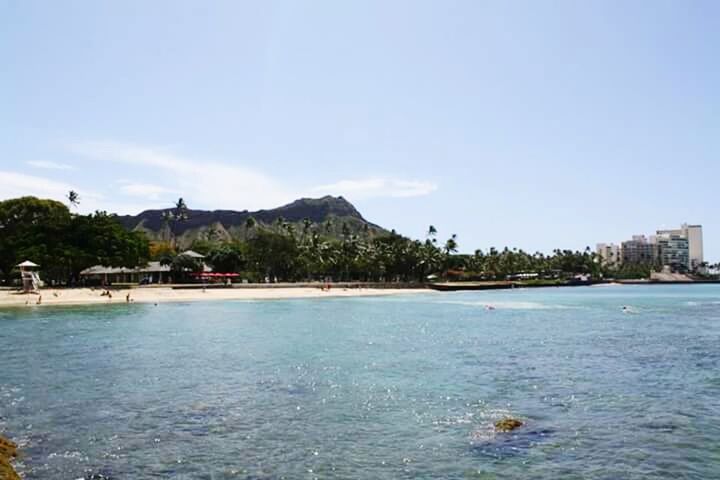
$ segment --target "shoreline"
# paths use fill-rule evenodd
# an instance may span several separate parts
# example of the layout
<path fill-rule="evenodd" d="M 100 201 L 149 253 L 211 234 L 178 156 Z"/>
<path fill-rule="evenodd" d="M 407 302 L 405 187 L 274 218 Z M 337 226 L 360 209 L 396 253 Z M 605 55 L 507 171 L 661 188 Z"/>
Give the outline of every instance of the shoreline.
<path fill-rule="evenodd" d="M 426 293 L 431 290 L 420 288 L 350 288 L 333 286 L 329 291 L 314 287 L 235 288 L 179 289 L 168 287 L 142 288 L 124 288 L 110 289 L 112 297 L 102 296 L 103 289 L 77 288 L 43 288 L 39 294 L 31 293 L 26 294 L 9 290 L 0 290 L 0 308 L 94 305 L 155 304 L 179 302 L 248 300 L 275 300 L 362 297 L 422 293 Z M 129 293 L 131 302 L 127 302 L 126 297 Z M 41 296 L 41 304 L 36 303 Z"/>
<path fill-rule="evenodd" d="M 142 304 L 155 304 L 181 302 L 308 299 L 383 296 L 406 294 L 456 292 L 465 291 L 482 291 L 536 288 L 564 288 L 582 286 L 600 287 L 611 286 L 701 285 L 720 284 L 719 281 L 664 282 L 652 281 L 623 280 L 611 282 L 594 282 L 587 284 L 537 284 L 531 285 L 512 282 L 454 282 L 442 284 L 429 284 L 425 287 L 419 285 L 401 284 L 394 286 L 390 284 L 333 284 L 330 290 L 323 290 L 316 284 L 256 284 L 228 287 L 217 285 L 209 285 L 204 288 L 200 285 L 156 285 L 139 287 L 135 285 L 112 286 L 107 289 L 113 294 L 111 298 L 101 295 L 104 289 L 100 288 L 56 288 L 46 287 L 41 289 L 39 293 L 22 293 L 14 289 L 0 288 L 0 309 L 13 308 L 56 306 L 64 306 Z M 41 304 L 36 303 L 41 295 Z M 129 293 L 131 301 L 125 299 Z"/>

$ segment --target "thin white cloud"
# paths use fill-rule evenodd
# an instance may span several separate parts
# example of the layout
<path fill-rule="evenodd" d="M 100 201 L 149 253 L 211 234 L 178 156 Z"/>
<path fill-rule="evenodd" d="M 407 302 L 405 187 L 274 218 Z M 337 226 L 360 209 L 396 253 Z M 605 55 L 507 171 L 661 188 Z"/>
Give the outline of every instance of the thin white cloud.
<path fill-rule="evenodd" d="M 194 160 L 182 157 L 162 149 L 112 142 L 82 142 L 70 145 L 70 149 L 76 154 L 89 158 L 122 163 L 142 168 L 134 170 L 133 174 L 141 173 L 149 177 L 156 176 L 161 170 L 164 181 L 173 185 L 173 189 L 178 195 L 186 198 L 191 206 L 210 208 L 247 209 L 269 208 L 291 201 L 297 197 L 278 181 L 262 173 L 249 168 L 217 162 Z M 127 194 L 138 194 L 152 190 L 145 184 L 130 189 Z M 155 189 L 155 194 L 168 193 Z"/>
<path fill-rule="evenodd" d="M 53 162 L 51 161 L 35 160 L 27 161 L 26 164 L 36 168 L 55 170 L 73 170 L 76 168 L 71 165 Z"/>
<path fill-rule="evenodd" d="M 174 195 L 178 193 L 172 189 L 157 185 L 144 183 L 120 182 L 119 190 L 129 196 L 144 198 L 151 200 L 159 200 L 163 197 L 166 197 L 172 194 Z"/>
<path fill-rule="evenodd" d="M 412 180 L 400 180 L 384 178 L 371 178 L 368 179 L 342 180 L 334 183 L 313 188 L 313 192 L 320 194 L 346 195 L 354 199 L 384 197 L 392 197 L 396 198 L 421 196 L 429 194 L 437 190 L 437 185 L 429 182 Z"/>
<path fill-rule="evenodd" d="M 79 186 L 43 177 L 8 171 L 0 171 L 0 200 L 3 200 L 25 196 L 34 196 L 39 198 L 55 200 L 68 205 L 67 195 L 71 189 L 79 193 L 80 203 L 76 211 L 80 213 L 89 213 L 99 210 L 121 214 L 136 214 L 143 210 L 150 208 L 159 208 L 158 204 L 154 205 L 122 202 L 118 203 L 113 199 L 108 200 L 104 195 L 83 188 Z"/>
<path fill-rule="evenodd" d="M 53 180 L 42 177 L 7 171 L 0 171 L 0 198 L 5 199 L 14 198 L 24 196 L 35 196 L 43 198 L 49 198 L 57 200 L 63 200 L 70 190 L 76 190 L 74 187 L 66 183 Z"/>
<path fill-rule="evenodd" d="M 437 189 L 436 185 L 429 182 L 378 177 L 374 178 L 344 180 L 308 189 L 296 185 L 290 189 L 282 182 L 255 169 L 233 164 L 184 157 L 163 148 L 151 147 L 108 141 L 90 141 L 70 144 L 69 149 L 75 154 L 94 161 L 111 162 L 127 165 L 123 172 L 125 179 L 117 182 L 116 192 L 119 196 L 141 198 L 156 204 L 168 204 L 177 197 L 183 197 L 192 208 L 247 209 L 251 210 L 276 207 L 304 196 L 333 194 L 358 199 L 385 197 L 397 198 L 427 195 Z M 161 179 L 163 185 L 155 184 L 144 179 Z"/>

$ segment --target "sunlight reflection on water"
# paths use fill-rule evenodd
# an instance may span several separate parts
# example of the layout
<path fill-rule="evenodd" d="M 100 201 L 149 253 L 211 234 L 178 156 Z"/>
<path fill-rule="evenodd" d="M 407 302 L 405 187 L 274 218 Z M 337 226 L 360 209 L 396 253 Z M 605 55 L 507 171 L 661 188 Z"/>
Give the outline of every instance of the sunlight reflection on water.
<path fill-rule="evenodd" d="M 719 392 L 720 288 L 712 286 L 552 289 L 419 295 L 380 298 L 166 304 L 153 309 L 142 305 L 3 312 L 0 316 L 0 339 L 5 369 L 0 388 L 0 431 L 17 441 L 25 455 L 17 467 L 27 478 L 196 478 L 200 479 L 315 478 L 679 478 L 711 478 L 719 469 L 720 417 L 716 399 Z M 495 433 L 494 421 L 509 416 L 520 418 L 526 425 L 511 433 Z M 638 313 L 623 315 L 621 305 L 632 305 Z M 477 307 L 493 303 L 495 311 Z"/>

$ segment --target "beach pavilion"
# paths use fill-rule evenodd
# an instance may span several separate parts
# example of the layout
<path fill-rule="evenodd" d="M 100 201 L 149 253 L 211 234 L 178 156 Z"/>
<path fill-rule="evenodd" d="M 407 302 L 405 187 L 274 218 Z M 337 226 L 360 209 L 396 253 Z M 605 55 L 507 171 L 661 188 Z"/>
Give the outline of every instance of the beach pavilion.
<path fill-rule="evenodd" d="M 172 282 L 170 265 L 163 265 L 158 261 L 152 261 L 143 266 L 134 268 L 120 267 L 107 267 L 99 265 L 88 268 L 80 272 L 80 276 L 84 284 L 89 285 L 109 285 L 117 283 L 140 283 L 157 284 L 168 283 Z M 177 255 L 184 256 L 202 260 L 205 256 L 191 250 L 187 250 Z M 210 272 L 213 270 L 203 263 L 203 272 Z"/>
<path fill-rule="evenodd" d="M 160 262 L 153 261 L 144 266 L 135 268 L 119 267 L 107 267 L 99 265 L 88 268 L 80 272 L 80 276 L 84 284 L 89 285 L 110 285 L 116 283 L 139 283 L 142 281 L 149 283 L 170 283 L 170 265 L 161 265 Z"/>

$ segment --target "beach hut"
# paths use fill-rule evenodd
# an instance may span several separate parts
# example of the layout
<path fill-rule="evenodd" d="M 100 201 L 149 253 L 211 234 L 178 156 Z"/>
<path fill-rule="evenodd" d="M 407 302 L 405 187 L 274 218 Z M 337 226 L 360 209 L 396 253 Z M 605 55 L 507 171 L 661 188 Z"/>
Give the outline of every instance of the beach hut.
<path fill-rule="evenodd" d="M 192 250 L 187 250 L 179 254 L 179 256 L 184 256 L 197 259 L 203 259 L 206 257 L 205 256 L 196 252 Z"/>
<path fill-rule="evenodd" d="M 152 261 L 143 266 L 134 268 L 120 267 L 108 267 L 97 265 L 86 269 L 80 272 L 80 276 L 84 285 L 92 286 L 105 285 L 111 285 L 117 283 L 140 283 L 144 284 L 157 283 L 166 283 L 169 281 L 170 269 L 170 265 L 162 265 L 157 261 Z"/>
<path fill-rule="evenodd" d="M 36 271 L 32 270 L 40 266 L 33 262 L 26 260 L 16 266 L 19 267 L 23 286 L 23 292 L 27 293 L 32 292 L 37 292 L 41 285 L 39 275 Z"/>

